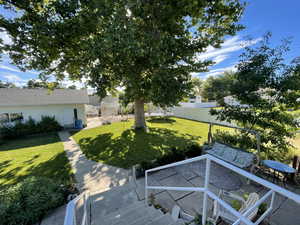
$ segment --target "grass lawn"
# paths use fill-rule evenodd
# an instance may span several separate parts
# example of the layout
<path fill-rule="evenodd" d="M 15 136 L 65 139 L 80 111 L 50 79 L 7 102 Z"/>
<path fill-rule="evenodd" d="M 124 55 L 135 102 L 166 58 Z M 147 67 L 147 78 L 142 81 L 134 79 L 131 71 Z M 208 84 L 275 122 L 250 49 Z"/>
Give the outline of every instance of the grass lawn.
<path fill-rule="evenodd" d="M 208 128 L 208 124 L 182 119 L 172 117 L 166 120 L 158 119 L 147 119 L 148 132 L 141 131 L 135 131 L 130 129 L 133 124 L 133 120 L 126 122 L 117 122 L 110 125 L 106 125 L 95 128 L 84 130 L 74 134 L 73 137 L 80 146 L 82 150 L 89 159 L 106 163 L 117 167 L 128 168 L 143 161 L 150 161 L 165 154 L 172 147 L 177 147 L 181 150 L 186 146 L 196 142 L 200 144 L 207 140 Z"/>
<path fill-rule="evenodd" d="M 73 177 L 70 165 L 63 149 L 63 145 L 56 134 L 48 134 L 42 136 L 28 137 L 23 139 L 19 139 L 8 141 L 1 145 L 0 146 L 0 189 L 7 185 L 11 185 L 14 184 L 28 176 L 45 176 L 54 179 L 59 182 L 63 182 L 67 184 L 71 182 Z"/>
<path fill-rule="evenodd" d="M 299 132 L 296 136 L 296 137 L 293 142 L 294 146 L 296 147 L 295 151 L 295 155 L 296 155 L 300 156 L 300 134 Z"/>

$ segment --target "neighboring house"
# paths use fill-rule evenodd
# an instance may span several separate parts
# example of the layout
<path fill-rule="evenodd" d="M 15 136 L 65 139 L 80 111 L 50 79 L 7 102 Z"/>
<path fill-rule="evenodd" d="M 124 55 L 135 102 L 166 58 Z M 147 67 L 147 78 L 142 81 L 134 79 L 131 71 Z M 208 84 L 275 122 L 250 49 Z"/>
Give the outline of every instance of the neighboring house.
<path fill-rule="evenodd" d="M 83 124 L 86 125 L 85 104 L 89 103 L 88 95 L 86 90 L 58 89 L 52 91 L 45 89 L 31 89 L 9 88 L 0 88 L 0 123 L 14 123 L 17 121 L 25 121 L 31 118 L 39 122 L 42 116 L 54 116 L 57 121 L 64 127 L 73 127 L 76 119 L 82 120 Z"/>
<path fill-rule="evenodd" d="M 101 116 L 111 116 L 118 115 L 119 107 L 119 101 L 118 97 L 108 96 L 107 96 L 101 100 L 101 107 L 100 105 L 101 112 Z"/>
<path fill-rule="evenodd" d="M 100 106 L 101 102 L 101 98 L 97 95 L 90 95 L 88 96 L 89 100 L 89 105 L 98 106 Z"/>
<path fill-rule="evenodd" d="M 89 95 L 88 98 L 89 98 L 89 102 L 86 106 L 86 115 L 89 117 L 96 117 L 100 115 L 100 110 L 101 98 L 99 96 L 95 95 Z"/>

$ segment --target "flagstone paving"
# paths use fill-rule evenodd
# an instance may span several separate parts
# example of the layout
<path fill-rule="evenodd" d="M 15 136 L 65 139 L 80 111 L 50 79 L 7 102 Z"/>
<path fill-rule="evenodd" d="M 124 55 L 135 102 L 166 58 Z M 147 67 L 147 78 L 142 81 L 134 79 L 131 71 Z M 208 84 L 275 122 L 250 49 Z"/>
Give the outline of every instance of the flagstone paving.
<path fill-rule="evenodd" d="M 192 166 L 184 165 L 159 171 L 148 175 L 148 184 L 153 186 L 202 187 L 204 186 L 204 180 L 205 168 L 202 164 L 196 165 L 194 162 Z M 178 205 L 183 211 L 191 215 L 195 215 L 197 213 L 202 214 L 203 193 L 194 192 L 176 191 L 153 190 L 149 190 L 149 195 L 154 196 L 154 202 L 169 211 L 171 211 L 174 205 Z M 300 224 L 300 205 L 287 198 L 277 194 L 274 203 L 274 209 L 269 219 L 270 225 L 293 225 Z M 251 182 L 251 184 L 247 184 L 246 179 L 232 172 L 231 173 L 219 178 L 221 181 L 225 179 L 227 183 L 230 183 L 230 179 L 234 176 L 238 176 L 241 183 L 238 190 L 232 192 L 239 194 L 255 192 L 262 196 L 269 190 L 262 186 Z M 145 178 L 136 179 L 136 191 L 139 200 L 144 200 L 145 196 Z M 217 172 L 212 170 L 210 171 L 215 176 L 210 180 L 209 189 L 216 194 L 219 194 L 220 190 L 217 186 L 221 184 L 217 180 Z M 212 200 L 209 200 L 208 205 L 209 212 L 208 216 L 212 215 L 213 204 Z M 289 185 L 288 189 L 299 194 L 300 190 Z M 238 182 L 234 181 L 234 185 L 238 185 Z M 220 167 L 216 169 L 220 171 Z M 228 185 L 229 189 L 232 186 Z M 266 202 L 269 203 L 270 199 Z"/>

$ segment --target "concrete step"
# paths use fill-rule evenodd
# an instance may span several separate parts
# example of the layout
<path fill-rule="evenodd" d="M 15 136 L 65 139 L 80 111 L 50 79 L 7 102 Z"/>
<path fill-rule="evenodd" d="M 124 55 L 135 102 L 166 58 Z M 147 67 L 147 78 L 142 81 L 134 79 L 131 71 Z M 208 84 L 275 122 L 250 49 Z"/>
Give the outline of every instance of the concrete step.
<path fill-rule="evenodd" d="M 93 221 L 93 225 L 122 225 L 126 224 L 135 225 L 143 225 L 154 219 L 152 218 L 158 218 L 163 216 L 163 213 L 159 210 L 157 210 L 152 207 L 147 207 L 142 203 L 144 202 L 137 202 L 125 208 L 123 208 L 117 211 L 107 215 L 106 216 L 101 218 L 99 217 Z"/>
<path fill-rule="evenodd" d="M 103 217 L 99 217 L 96 219 L 94 224 L 96 225 L 100 224 L 99 221 L 101 221 L 101 225 L 107 225 L 118 224 L 121 220 L 124 224 L 124 220 L 128 220 L 126 224 L 131 221 L 131 222 L 136 220 L 145 215 L 147 215 L 147 209 L 142 204 L 138 203 L 135 203 L 125 208 L 122 208 L 110 214 L 106 215 Z"/>
<path fill-rule="evenodd" d="M 103 220 L 109 220 L 111 218 L 116 218 L 120 217 L 120 215 L 124 214 L 131 211 L 138 210 L 139 208 L 143 208 L 145 206 L 144 203 L 140 202 L 136 202 L 132 204 L 127 206 L 127 207 L 122 208 L 114 212 L 110 213 L 107 215 L 105 215 L 105 218 L 108 218 Z"/>
<path fill-rule="evenodd" d="M 104 218 L 109 214 L 116 212 L 121 209 L 124 209 L 129 206 L 137 202 L 137 196 L 131 185 L 128 184 L 123 186 L 114 188 L 108 191 L 99 193 L 92 193 L 91 192 L 89 201 L 91 205 L 91 218 L 92 224 L 97 224 L 93 222 L 98 221 L 102 218 Z"/>
<path fill-rule="evenodd" d="M 164 214 L 159 210 L 155 209 L 152 207 L 148 209 L 149 213 L 148 216 L 141 218 L 130 225 L 144 225 L 149 223 L 153 221 L 158 218 L 162 217 Z"/>
<path fill-rule="evenodd" d="M 149 223 L 145 224 L 146 225 L 171 225 L 175 224 L 175 222 L 172 218 L 170 214 L 167 214 L 163 215 L 163 216 L 156 219 L 155 219 Z M 142 225 L 141 223 L 140 225 Z"/>
<path fill-rule="evenodd" d="M 137 209 L 134 211 L 128 213 L 124 215 L 122 215 L 120 220 L 118 220 L 118 222 L 112 224 L 115 225 L 122 225 L 126 224 L 130 225 L 135 224 L 140 224 L 142 225 L 144 221 L 149 221 L 152 217 L 153 213 L 149 211 L 151 210 L 145 207 L 140 207 L 142 208 Z"/>

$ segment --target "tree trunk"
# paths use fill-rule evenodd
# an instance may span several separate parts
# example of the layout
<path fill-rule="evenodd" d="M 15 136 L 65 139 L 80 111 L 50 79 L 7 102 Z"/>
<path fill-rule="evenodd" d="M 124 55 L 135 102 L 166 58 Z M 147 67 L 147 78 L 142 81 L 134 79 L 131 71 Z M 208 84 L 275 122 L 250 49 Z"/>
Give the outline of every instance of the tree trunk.
<path fill-rule="evenodd" d="M 145 118 L 144 105 L 144 101 L 141 99 L 137 99 L 136 98 L 134 107 L 135 119 L 135 123 L 134 128 L 137 129 L 145 129 L 146 127 Z"/>

